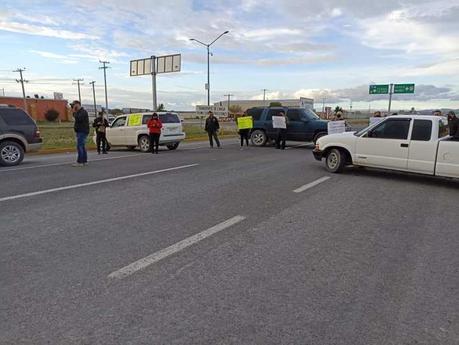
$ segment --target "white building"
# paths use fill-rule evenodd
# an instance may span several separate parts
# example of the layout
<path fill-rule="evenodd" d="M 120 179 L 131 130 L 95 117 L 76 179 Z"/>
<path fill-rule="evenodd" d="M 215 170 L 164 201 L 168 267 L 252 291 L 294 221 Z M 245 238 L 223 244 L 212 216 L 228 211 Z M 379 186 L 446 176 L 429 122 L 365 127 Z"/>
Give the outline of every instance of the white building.
<path fill-rule="evenodd" d="M 230 107 L 235 106 L 235 105 L 240 106 L 243 112 L 250 108 L 257 107 L 269 106 L 273 102 L 280 103 L 284 106 L 291 107 L 297 107 L 313 109 L 314 105 L 314 100 L 312 99 L 302 97 L 298 99 L 273 99 L 262 101 L 264 100 L 239 100 L 235 99 L 230 101 Z M 228 107 L 228 101 L 226 100 L 214 103 L 215 106 Z"/>

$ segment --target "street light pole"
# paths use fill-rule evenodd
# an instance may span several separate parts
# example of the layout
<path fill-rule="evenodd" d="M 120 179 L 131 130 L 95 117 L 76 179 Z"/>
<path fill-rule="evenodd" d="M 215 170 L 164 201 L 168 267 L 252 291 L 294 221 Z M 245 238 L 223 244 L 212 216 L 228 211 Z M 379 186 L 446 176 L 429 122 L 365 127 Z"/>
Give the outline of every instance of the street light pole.
<path fill-rule="evenodd" d="M 206 47 L 207 51 L 207 105 L 210 106 L 210 47 L 219 39 L 224 35 L 229 33 L 229 31 L 226 31 L 221 34 L 209 44 L 204 43 L 196 39 L 192 38 L 191 37 L 190 41 L 194 41 Z"/>

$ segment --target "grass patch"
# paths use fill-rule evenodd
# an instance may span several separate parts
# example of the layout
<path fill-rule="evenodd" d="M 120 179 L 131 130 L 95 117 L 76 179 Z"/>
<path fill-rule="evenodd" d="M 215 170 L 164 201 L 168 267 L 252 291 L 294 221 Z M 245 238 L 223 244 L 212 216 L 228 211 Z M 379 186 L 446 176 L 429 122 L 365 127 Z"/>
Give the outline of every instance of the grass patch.
<path fill-rule="evenodd" d="M 76 144 L 76 139 L 73 127 L 73 123 L 69 122 L 62 123 L 52 122 L 39 122 L 38 124 L 43 140 L 42 148 L 46 150 L 49 149 L 58 149 L 75 148 Z M 184 124 L 183 126 L 187 139 L 193 139 L 206 138 L 207 136 L 206 132 L 202 129 L 200 124 Z M 231 123 L 225 123 L 221 125 L 222 128 L 219 135 L 236 135 L 237 131 L 235 125 Z M 95 148 L 92 138 L 93 136 L 93 130 L 91 127 L 87 142 L 87 147 L 91 148 Z"/>

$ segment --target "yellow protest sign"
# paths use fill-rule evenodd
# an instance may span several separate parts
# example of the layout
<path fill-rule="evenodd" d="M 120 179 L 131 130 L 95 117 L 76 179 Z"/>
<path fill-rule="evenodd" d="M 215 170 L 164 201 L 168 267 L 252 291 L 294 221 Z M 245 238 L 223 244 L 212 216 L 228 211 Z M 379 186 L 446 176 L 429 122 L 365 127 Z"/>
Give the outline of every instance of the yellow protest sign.
<path fill-rule="evenodd" d="M 250 116 L 243 116 L 245 117 L 241 117 L 237 118 L 237 125 L 239 130 L 248 129 L 254 128 L 253 127 L 253 118 Z"/>
<path fill-rule="evenodd" d="M 141 126 L 142 124 L 142 114 L 137 114 L 133 115 L 130 115 L 129 117 L 129 121 L 128 126 Z"/>

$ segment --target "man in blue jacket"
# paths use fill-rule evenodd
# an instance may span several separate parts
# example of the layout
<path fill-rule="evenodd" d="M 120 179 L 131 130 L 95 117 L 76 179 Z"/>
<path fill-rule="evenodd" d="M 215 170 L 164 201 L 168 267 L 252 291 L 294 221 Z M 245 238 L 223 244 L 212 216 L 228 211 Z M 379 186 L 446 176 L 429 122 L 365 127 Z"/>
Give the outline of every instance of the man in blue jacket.
<path fill-rule="evenodd" d="M 77 163 L 72 165 L 76 167 L 81 167 L 87 165 L 87 152 L 85 146 L 87 138 L 89 134 L 89 117 L 87 111 L 82 107 L 80 101 L 75 101 L 70 104 L 73 112 L 74 122 L 74 130 L 76 134 L 77 146 L 77 151 L 78 155 L 77 159 Z"/>

